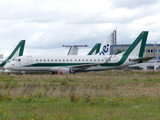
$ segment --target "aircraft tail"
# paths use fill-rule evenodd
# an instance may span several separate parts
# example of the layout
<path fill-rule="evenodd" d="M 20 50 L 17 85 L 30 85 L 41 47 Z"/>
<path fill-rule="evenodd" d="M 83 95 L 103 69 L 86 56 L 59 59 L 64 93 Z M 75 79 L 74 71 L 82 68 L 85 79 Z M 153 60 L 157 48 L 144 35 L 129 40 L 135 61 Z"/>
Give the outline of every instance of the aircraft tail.
<path fill-rule="evenodd" d="M 7 58 L 6 60 L 5 58 L 5 62 L 4 60 L 0 65 L 0 67 L 3 67 L 6 63 L 7 61 L 13 58 L 20 56 L 24 55 L 23 54 L 25 44 L 25 40 L 21 40 L 18 45 L 17 45 L 13 51 Z"/>
<path fill-rule="evenodd" d="M 148 31 L 142 31 L 138 37 L 136 39 L 127 50 L 123 55 L 126 56 L 130 56 L 128 55 L 133 56 L 137 56 L 138 58 L 142 58 L 143 56 L 144 51 L 145 47 L 148 34 Z"/>
<path fill-rule="evenodd" d="M 110 49 L 111 41 L 112 39 L 110 34 L 107 39 L 102 43 L 104 44 L 101 44 L 100 51 L 99 50 L 99 55 L 110 55 Z"/>
<path fill-rule="evenodd" d="M 78 53 L 78 47 L 71 46 L 67 55 L 77 55 Z"/>
<path fill-rule="evenodd" d="M 99 43 L 95 44 L 95 45 L 90 51 L 87 55 L 95 55 L 99 52 L 101 44 Z"/>
<path fill-rule="evenodd" d="M 103 43 L 99 43 L 95 44 L 95 45 L 88 54 L 89 55 L 110 55 L 110 51 L 111 39 L 112 39 L 110 34 L 106 40 L 105 39 Z"/>

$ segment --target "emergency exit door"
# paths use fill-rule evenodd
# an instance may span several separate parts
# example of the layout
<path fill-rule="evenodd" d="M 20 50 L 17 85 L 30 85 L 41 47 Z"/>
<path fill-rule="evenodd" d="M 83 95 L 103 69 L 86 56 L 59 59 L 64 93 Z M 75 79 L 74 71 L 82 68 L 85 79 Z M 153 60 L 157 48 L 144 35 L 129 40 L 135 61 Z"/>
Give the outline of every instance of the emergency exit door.
<path fill-rule="evenodd" d="M 27 56 L 27 63 L 28 65 L 32 64 L 32 56 Z"/>

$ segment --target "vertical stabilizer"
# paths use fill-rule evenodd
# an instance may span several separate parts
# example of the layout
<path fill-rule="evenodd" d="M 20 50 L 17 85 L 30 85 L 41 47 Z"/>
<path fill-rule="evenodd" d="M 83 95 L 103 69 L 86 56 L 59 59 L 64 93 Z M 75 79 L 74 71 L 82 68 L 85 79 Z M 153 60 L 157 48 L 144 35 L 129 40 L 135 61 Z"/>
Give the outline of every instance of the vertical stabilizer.
<path fill-rule="evenodd" d="M 95 55 L 99 52 L 101 44 L 99 43 L 95 44 L 95 45 L 90 51 L 87 55 Z"/>
<path fill-rule="evenodd" d="M 112 39 L 112 37 L 110 34 L 106 40 L 105 39 L 103 43 L 97 43 L 91 50 L 88 54 L 89 55 L 110 55 L 110 46 L 112 43 L 111 44 Z"/>
<path fill-rule="evenodd" d="M 102 43 L 104 44 L 101 44 L 100 51 L 99 50 L 99 55 L 110 55 L 110 48 L 112 37 L 110 34 L 107 39 Z"/>
<path fill-rule="evenodd" d="M 148 31 L 142 31 L 138 37 L 136 39 L 127 50 L 124 54 L 124 56 L 129 56 L 127 55 L 134 56 L 138 56 L 140 58 L 144 57 L 143 56 L 144 51 L 145 47 L 148 34 Z"/>
<path fill-rule="evenodd" d="M 24 55 L 23 54 L 25 44 L 25 40 L 21 40 L 18 45 L 17 45 L 13 51 L 7 58 L 8 59 L 4 59 L 6 60 L 4 61 L 0 64 L 0 67 L 2 67 L 7 63 L 5 62 L 13 58 L 20 56 Z"/>

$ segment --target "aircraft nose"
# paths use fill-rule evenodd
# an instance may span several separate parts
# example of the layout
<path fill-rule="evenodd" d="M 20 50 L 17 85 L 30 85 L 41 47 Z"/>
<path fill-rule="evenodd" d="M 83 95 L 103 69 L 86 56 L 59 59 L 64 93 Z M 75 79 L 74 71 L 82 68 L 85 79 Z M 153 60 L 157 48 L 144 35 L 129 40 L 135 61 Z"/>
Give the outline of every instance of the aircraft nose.
<path fill-rule="evenodd" d="M 11 69 L 11 65 L 12 64 L 8 63 L 4 66 L 4 69 Z"/>
<path fill-rule="evenodd" d="M 4 67 L 4 69 L 8 69 L 8 62 Z"/>

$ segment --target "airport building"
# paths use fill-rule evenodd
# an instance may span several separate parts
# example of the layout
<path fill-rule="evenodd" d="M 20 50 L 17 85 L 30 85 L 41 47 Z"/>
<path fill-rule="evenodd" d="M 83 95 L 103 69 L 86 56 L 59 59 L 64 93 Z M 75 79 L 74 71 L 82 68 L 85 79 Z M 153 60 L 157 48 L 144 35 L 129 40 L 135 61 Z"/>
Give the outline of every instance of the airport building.
<path fill-rule="evenodd" d="M 155 70 L 160 70 L 160 44 L 155 43 L 153 44 L 146 44 L 144 53 L 144 57 L 154 57 L 153 59 L 144 63 L 132 65 L 128 66 L 131 68 L 138 69 L 140 68 L 146 70 L 154 69 Z M 114 30 L 111 34 L 112 38 L 111 41 L 112 45 L 110 45 L 110 55 L 117 54 L 127 50 L 130 45 L 131 44 L 117 44 L 116 30 Z"/>

